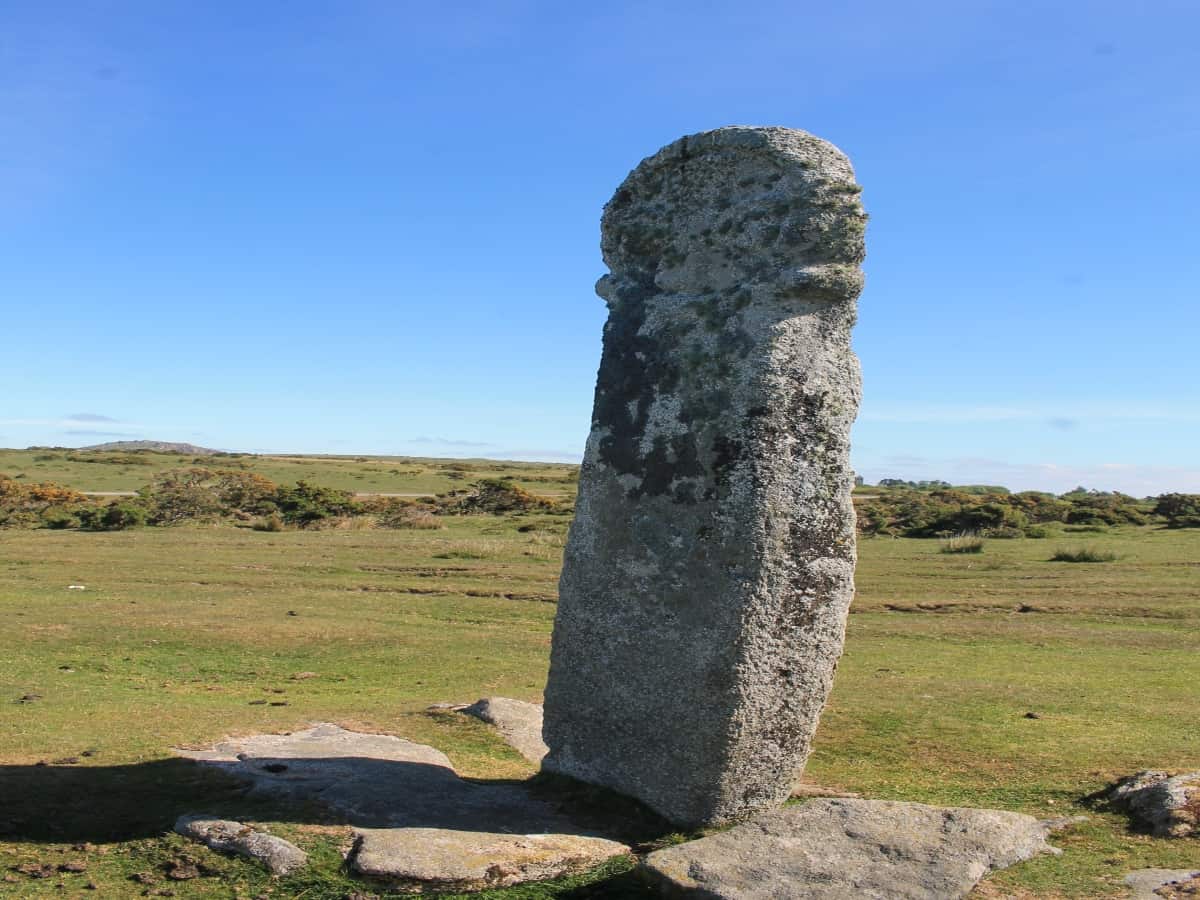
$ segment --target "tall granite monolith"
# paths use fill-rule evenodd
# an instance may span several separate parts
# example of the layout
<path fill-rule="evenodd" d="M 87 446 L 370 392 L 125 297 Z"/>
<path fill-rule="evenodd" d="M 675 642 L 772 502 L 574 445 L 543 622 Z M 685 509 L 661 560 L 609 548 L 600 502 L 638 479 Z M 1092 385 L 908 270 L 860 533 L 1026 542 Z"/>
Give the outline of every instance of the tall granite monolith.
<path fill-rule="evenodd" d="M 851 164 L 836 147 L 804 132 L 780 128 L 728 127 L 679 139 L 642 162 L 621 185 L 603 212 L 601 249 L 609 271 L 596 288 L 610 307 L 574 521 L 566 548 L 545 704 L 546 769 L 634 796 L 679 825 L 704 825 L 729 821 L 784 801 L 803 765 L 841 653 L 856 556 L 848 438 L 860 399 L 860 371 L 849 342 L 862 280 L 865 217 Z"/>

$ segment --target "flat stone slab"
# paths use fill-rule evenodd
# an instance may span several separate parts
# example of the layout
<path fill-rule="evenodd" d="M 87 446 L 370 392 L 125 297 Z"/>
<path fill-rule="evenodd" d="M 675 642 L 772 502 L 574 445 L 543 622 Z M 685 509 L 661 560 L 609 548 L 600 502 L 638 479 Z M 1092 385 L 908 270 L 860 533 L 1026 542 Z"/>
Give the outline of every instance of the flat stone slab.
<path fill-rule="evenodd" d="M 274 875 L 288 875 L 307 866 L 308 855 L 293 844 L 283 839 L 254 829 L 242 823 L 203 815 L 184 815 L 175 822 L 174 830 L 180 835 L 202 843 L 215 850 L 237 854 L 260 862 Z"/>
<path fill-rule="evenodd" d="M 1172 776 L 1164 771 L 1145 770 L 1120 781 L 1108 795 L 1111 804 L 1127 809 L 1136 818 L 1151 826 L 1155 835 L 1162 837 L 1184 837 L 1195 834 L 1200 835 L 1200 771 Z"/>
<path fill-rule="evenodd" d="M 1131 890 L 1131 900 L 1162 900 L 1166 898 L 1182 897 L 1186 896 L 1174 888 L 1193 887 L 1193 894 L 1200 894 L 1200 870 L 1172 870 L 1155 868 L 1132 871 L 1125 877 L 1124 882 Z"/>
<path fill-rule="evenodd" d="M 582 873 L 629 849 L 623 844 L 594 837 L 565 834 L 511 834 L 481 831 L 456 831 L 441 829 L 407 828 L 359 831 L 360 841 L 353 857 L 353 868 L 361 875 L 385 880 L 398 887 L 424 891 L 470 891 L 512 886 L 520 883 Z"/>
<path fill-rule="evenodd" d="M 947 900 L 966 896 L 985 874 L 1043 853 L 1061 853 L 1045 841 L 1051 826 L 1030 816 L 1006 811 L 964 808 L 941 808 L 912 803 L 848 799 L 823 799 L 766 813 L 728 831 L 649 854 L 640 871 L 666 895 L 735 900 L 782 900 L 789 897 L 810 900 Z"/>
<path fill-rule="evenodd" d="M 542 737 L 543 709 L 542 705 L 501 697 L 484 698 L 460 710 L 466 714 L 475 717 L 495 727 L 506 742 L 532 763 L 539 765 L 549 750 Z"/>
<path fill-rule="evenodd" d="M 329 724 L 319 724 L 300 732 L 227 739 L 209 750 L 176 750 L 179 755 L 213 766 L 252 784 L 254 791 L 316 801 L 344 816 L 359 838 L 349 863 L 354 871 L 410 889 L 464 891 L 578 873 L 630 848 L 581 828 L 547 801 L 532 795 L 525 785 L 476 783 L 461 779 L 446 756 L 435 748 L 387 735 L 357 733 Z"/>

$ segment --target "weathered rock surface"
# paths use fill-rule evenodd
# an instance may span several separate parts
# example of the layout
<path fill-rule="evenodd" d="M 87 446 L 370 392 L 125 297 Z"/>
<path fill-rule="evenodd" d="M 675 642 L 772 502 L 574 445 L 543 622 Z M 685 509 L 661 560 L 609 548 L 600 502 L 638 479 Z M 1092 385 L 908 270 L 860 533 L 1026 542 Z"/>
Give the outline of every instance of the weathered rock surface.
<path fill-rule="evenodd" d="M 732 127 L 682 138 L 641 163 L 619 188 L 603 213 L 602 250 L 610 271 L 596 287 L 609 306 L 592 421 L 562 574 L 545 707 L 546 769 L 631 794 L 676 823 L 691 825 L 723 822 L 784 801 L 804 762 L 840 656 L 856 557 L 848 436 L 860 399 L 859 365 L 849 346 L 864 253 L 864 216 L 851 164 L 837 148 L 804 132 L 778 128 Z"/>
<path fill-rule="evenodd" d="M 177 750 L 181 755 L 212 765 L 253 784 L 254 790 L 317 801 L 345 816 L 360 838 L 349 863 L 355 871 L 404 886 L 443 890 L 466 890 L 575 873 L 628 850 L 627 846 L 579 827 L 548 801 L 532 795 L 523 785 L 475 783 L 461 779 L 446 756 L 436 749 L 392 736 L 356 733 L 328 723 L 297 732 L 229 739 L 206 751 Z M 489 865 L 479 867 L 485 855 Z"/>
<path fill-rule="evenodd" d="M 1110 803 L 1128 809 L 1132 815 L 1151 826 L 1155 835 L 1167 837 L 1183 837 L 1200 833 L 1200 771 L 1173 776 L 1166 772 L 1147 770 L 1121 780 L 1109 794 Z"/>
<path fill-rule="evenodd" d="M 848 799 L 817 800 L 765 813 L 728 831 L 650 854 L 640 869 L 666 895 L 735 900 L 944 900 L 966 896 L 985 874 L 1045 852 L 1061 853 L 1045 842 L 1049 826 L 1029 816 L 1011 812 L 962 808 L 937 808 L 918 804 Z"/>
<path fill-rule="evenodd" d="M 406 828 L 378 830 L 359 830 L 360 841 L 352 857 L 353 869 L 364 876 L 386 880 L 395 886 L 423 890 L 470 891 L 501 887 L 584 872 L 610 858 L 629 851 L 626 845 L 598 838 L 566 834 L 519 834 L 438 829 Z"/>
<path fill-rule="evenodd" d="M 530 762 L 540 763 L 548 749 L 542 738 L 543 710 L 541 705 L 502 697 L 482 698 L 475 703 L 462 709 L 463 713 L 473 716 L 495 727 L 504 739 L 508 743 Z"/>
<path fill-rule="evenodd" d="M 1193 894 L 1200 895 L 1200 870 L 1174 870 L 1151 868 L 1131 872 L 1124 879 L 1125 884 L 1130 888 L 1132 900 L 1162 900 L 1170 898 L 1187 896 L 1180 892 L 1186 888 L 1195 886 Z"/>
<path fill-rule="evenodd" d="M 261 832 L 239 822 L 202 815 L 184 815 L 175 822 L 174 830 L 180 835 L 200 842 L 215 850 L 238 854 L 258 861 L 275 875 L 287 875 L 299 870 L 307 864 L 307 854 L 293 844 L 281 838 Z"/>

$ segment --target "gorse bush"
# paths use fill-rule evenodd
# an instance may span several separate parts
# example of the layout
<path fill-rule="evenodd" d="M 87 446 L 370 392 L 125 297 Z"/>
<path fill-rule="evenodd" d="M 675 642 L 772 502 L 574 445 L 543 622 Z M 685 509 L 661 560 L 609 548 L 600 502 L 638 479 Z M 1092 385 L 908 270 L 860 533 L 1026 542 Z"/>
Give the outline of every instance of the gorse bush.
<path fill-rule="evenodd" d="M 140 493 L 152 509 L 152 519 L 155 524 L 171 525 L 186 521 L 207 521 L 230 517 L 245 521 L 277 511 L 280 488 L 267 478 L 250 472 L 234 470 L 214 470 L 202 467 L 191 467 L 162 472 Z"/>
<path fill-rule="evenodd" d="M 88 498 L 80 492 L 49 482 L 24 482 L 16 478 L 0 474 L 0 527 L 38 527 L 46 524 L 48 517 L 54 520 L 57 528 L 72 527 L 66 523 L 76 509 L 87 504 Z"/>

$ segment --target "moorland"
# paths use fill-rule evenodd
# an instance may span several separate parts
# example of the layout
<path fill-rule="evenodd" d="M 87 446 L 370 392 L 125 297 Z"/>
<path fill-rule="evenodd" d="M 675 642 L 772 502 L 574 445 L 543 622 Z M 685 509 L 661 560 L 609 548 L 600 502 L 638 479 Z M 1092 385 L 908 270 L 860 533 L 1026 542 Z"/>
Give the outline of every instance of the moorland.
<path fill-rule="evenodd" d="M 291 730 L 317 720 L 386 732 L 442 748 L 465 775 L 481 779 L 530 778 L 533 768 L 478 721 L 430 707 L 489 695 L 539 701 L 544 683 L 562 548 L 570 521 L 574 467 L 489 461 L 311 457 L 182 458 L 172 454 L 117 454 L 118 459 L 73 460 L 74 450 L 0 451 L 9 497 L 29 501 L 28 486 L 56 482 L 64 510 L 141 505 L 142 522 L 84 528 L 89 514 L 55 525 L 43 518 L 53 502 L 10 511 L 8 527 L 0 529 L 0 894 L 26 896 L 141 896 L 146 891 L 172 891 L 175 897 L 344 897 L 365 889 L 340 866 L 349 831 L 315 809 L 290 808 L 245 796 L 238 786 L 176 758 L 171 747 L 209 745 L 226 735 Z M 1158 502 L 1085 491 L 1074 498 L 1029 499 L 1020 515 L 1003 511 L 1022 504 L 990 489 L 951 490 L 941 486 L 879 486 L 861 488 L 858 593 L 848 625 L 847 643 L 805 780 L 876 797 L 1090 818 L 1053 839 L 1066 852 L 1042 857 L 987 878 L 978 891 L 984 897 L 1123 897 L 1121 878 L 1129 869 L 1194 866 L 1197 841 L 1153 838 L 1095 796 L 1118 777 L 1146 768 L 1200 769 L 1200 744 L 1195 739 L 1200 684 L 1200 532 L 1155 512 Z M 178 814 L 201 809 L 247 820 L 294 840 L 314 855 L 309 872 L 273 882 L 254 865 L 188 845 L 169 831 Z M 149 527 L 159 509 L 154 490 L 132 497 L 75 498 L 74 491 L 138 491 L 154 483 L 189 489 L 161 496 L 178 502 L 208 495 L 221 483 L 262 487 L 274 508 L 201 508 L 207 513 Z M 627 860 L 580 878 L 495 892 L 492 897 L 642 896 Z M 315 488 L 299 498 L 327 513 L 307 519 L 282 513 L 277 500 L 296 500 L 295 481 Z M 181 858 L 197 862 L 201 878 L 170 882 L 166 873 Z M 293 493 L 270 493 L 257 480 L 220 481 L 215 470 L 255 475 Z M 978 547 L 960 552 L 952 546 L 967 524 Z M 647 846 L 680 838 L 667 832 L 646 837 Z M 349 492 L 405 495 L 346 499 Z"/>

